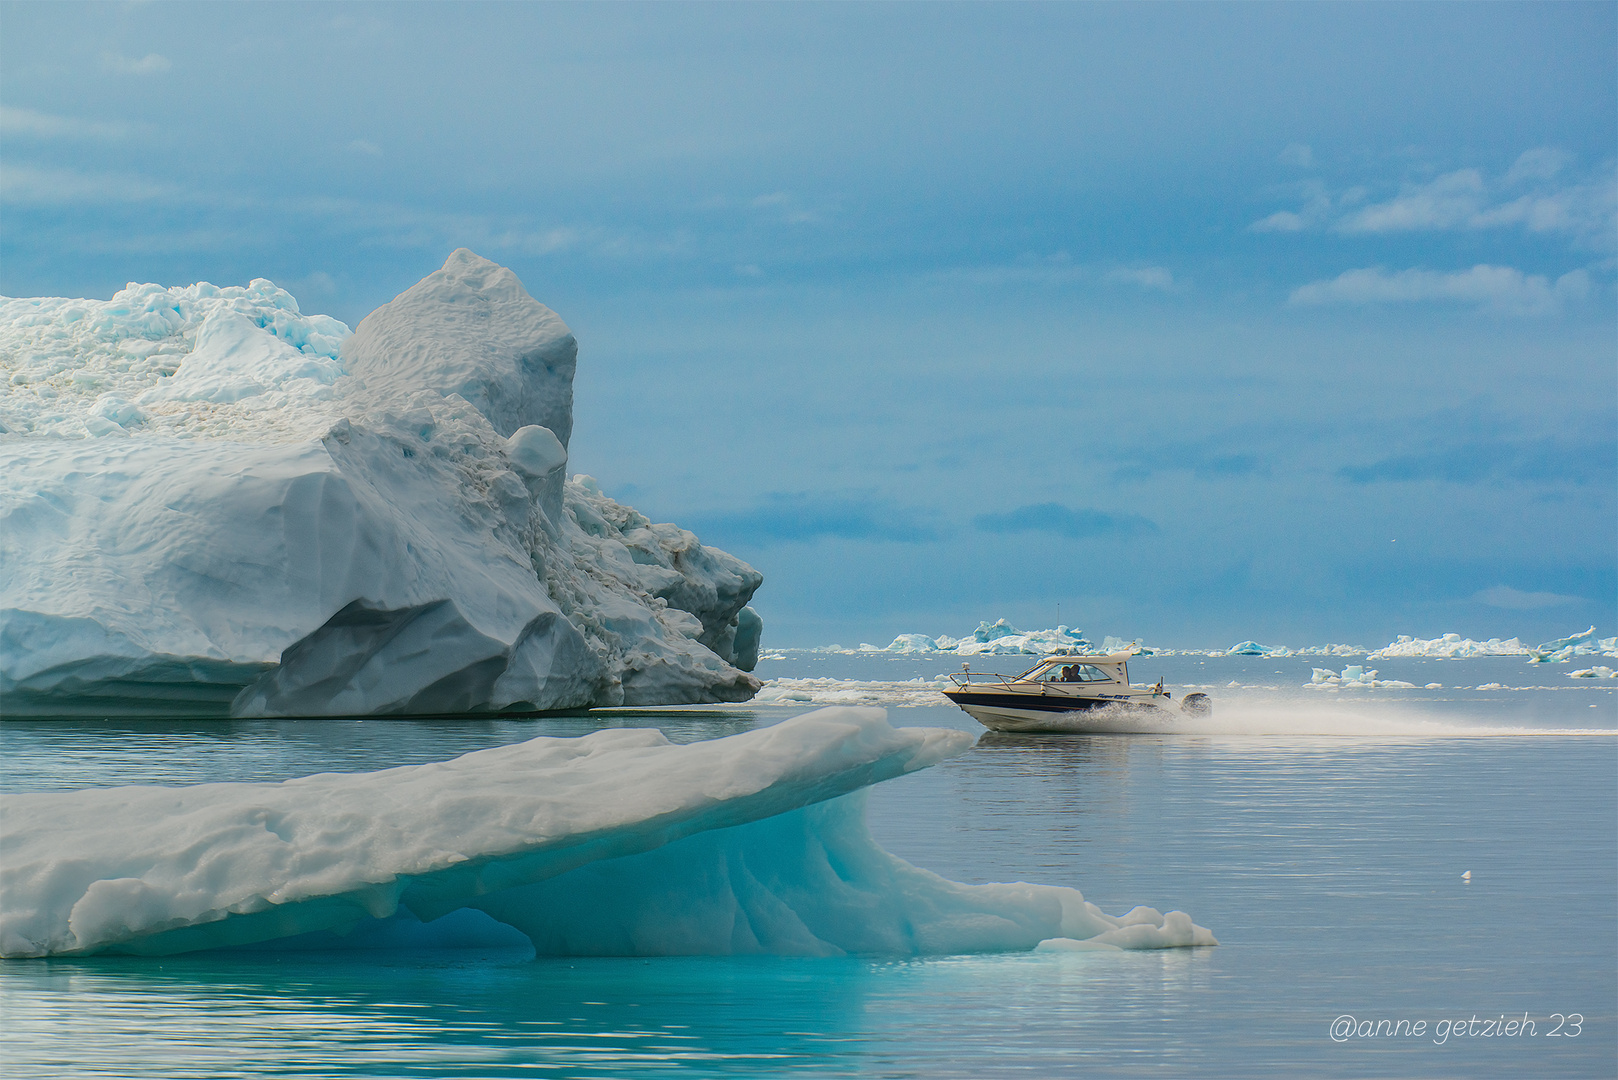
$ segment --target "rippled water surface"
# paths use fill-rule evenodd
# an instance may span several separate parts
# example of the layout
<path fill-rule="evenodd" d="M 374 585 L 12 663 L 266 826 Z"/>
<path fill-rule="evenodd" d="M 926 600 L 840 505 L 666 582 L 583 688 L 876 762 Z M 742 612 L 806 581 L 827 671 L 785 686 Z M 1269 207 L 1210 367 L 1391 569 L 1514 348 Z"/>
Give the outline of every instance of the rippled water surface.
<path fill-rule="evenodd" d="M 875 789 L 869 803 L 871 830 L 889 850 L 956 880 L 1066 883 L 1114 914 L 1138 904 L 1186 910 L 1220 937 L 1220 947 L 1150 953 L 1044 953 L 908 960 L 735 958 L 534 960 L 525 949 L 351 954 L 232 953 L 162 959 L 104 958 L 0 963 L 4 1076 L 773 1076 L 798 1072 L 836 1076 L 1615 1076 L 1618 1068 L 1618 738 L 1524 733 L 1614 727 L 1612 684 L 1572 686 L 1559 669 L 1510 661 L 1431 662 L 1412 672 L 1447 689 L 1335 700 L 1298 689 L 1310 665 L 1211 661 L 1227 728 L 1211 734 L 982 737 L 967 755 Z M 261 780 L 442 759 L 479 747 L 623 724 L 658 726 L 680 741 L 721 736 L 796 714 L 801 708 L 638 711 L 527 721 L 356 721 L 147 724 L 7 722 L 0 727 L 9 790 L 46 790 L 97 784 Z M 937 660 L 889 664 L 857 658 L 777 661 L 763 672 L 892 681 L 949 669 Z M 952 707 L 933 705 L 893 710 L 892 722 L 981 729 Z M 1424 1034 L 1332 1037 L 1334 1020 L 1355 1026 L 1425 1022 Z M 1528 1014 L 1534 1032 L 1483 1036 L 1483 1021 Z M 1174 657 L 1182 685 L 1201 660 Z"/>

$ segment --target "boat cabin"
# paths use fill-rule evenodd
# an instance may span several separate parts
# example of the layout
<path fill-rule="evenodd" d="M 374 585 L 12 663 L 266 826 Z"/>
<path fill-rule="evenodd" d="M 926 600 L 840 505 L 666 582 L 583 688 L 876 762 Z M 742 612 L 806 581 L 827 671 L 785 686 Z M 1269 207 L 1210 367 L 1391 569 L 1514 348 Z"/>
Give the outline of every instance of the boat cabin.
<path fill-rule="evenodd" d="M 1045 682 L 1075 684 L 1090 683 L 1110 683 L 1128 686 L 1127 660 L 1130 653 L 1105 655 L 1052 656 L 1047 658 L 1035 667 L 1017 678 L 1016 682 Z"/>

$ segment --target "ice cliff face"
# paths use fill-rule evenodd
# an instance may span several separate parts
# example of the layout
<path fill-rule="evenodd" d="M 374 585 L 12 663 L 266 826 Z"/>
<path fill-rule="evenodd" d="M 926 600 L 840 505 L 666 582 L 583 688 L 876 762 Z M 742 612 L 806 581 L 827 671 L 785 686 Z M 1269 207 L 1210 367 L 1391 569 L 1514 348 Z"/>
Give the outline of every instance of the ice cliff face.
<path fill-rule="evenodd" d="M 576 341 L 558 316 L 528 295 L 513 273 L 462 249 L 438 271 L 363 320 L 356 334 L 326 316 L 301 316 L 292 297 L 262 279 L 245 288 L 131 286 L 110 300 L 0 300 L 0 428 L 0 693 L 8 715 L 339 715 L 560 709 L 589 706 L 744 700 L 752 695 L 760 620 L 746 605 L 763 578 L 745 563 L 607 498 L 587 476 L 567 477 Z"/>

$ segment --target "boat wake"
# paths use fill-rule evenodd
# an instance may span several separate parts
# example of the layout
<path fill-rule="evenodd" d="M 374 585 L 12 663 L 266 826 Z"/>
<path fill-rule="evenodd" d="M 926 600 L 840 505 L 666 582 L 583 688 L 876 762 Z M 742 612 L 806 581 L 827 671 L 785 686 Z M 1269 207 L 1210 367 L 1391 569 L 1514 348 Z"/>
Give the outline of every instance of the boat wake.
<path fill-rule="evenodd" d="M 1545 727 L 1489 723 L 1448 715 L 1440 716 L 1416 706 L 1392 702 L 1261 701 L 1250 698 L 1215 700 L 1213 715 L 1193 716 L 1176 710 L 1110 706 L 1074 714 L 1066 725 L 1059 715 L 1041 723 L 1039 734 L 1156 734 L 1235 737 L 1252 736 L 1433 740 L 1438 739 L 1565 736 L 1616 737 L 1618 729 L 1589 727 Z"/>
<path fill-rule="evenodd" d="M 1077 713 L 1065 724 L 1060 714 L 1040 720 L 1041 732 L 1108 734 L 1175 734 L 1209 736 L 1298 736 L 1429 739 L 1547 736 L 1616 736 L 1618 728 L 1607 726 L 1504 724 L 1469 717 L 1450 708 L 1441 713 L 1428 704 L 1391 697 L 1325 696 L 1313 687 L 1243 686 L 1213 686 L 1191 688 L 1213 696 L 1213 715 L 1193 716 L 1179 710 L 1180 693 L 1168 708 L 1110 707 Z M 875 681 L 827 678 L 774 678 L 750 705 L 853 705 L 899 707 L 953 706 L 941 692 L 952 685 L 945 676 L 935 680 Z M 1502 687 L 1498 690 L 1566 692 L 1584 687 Z"/>

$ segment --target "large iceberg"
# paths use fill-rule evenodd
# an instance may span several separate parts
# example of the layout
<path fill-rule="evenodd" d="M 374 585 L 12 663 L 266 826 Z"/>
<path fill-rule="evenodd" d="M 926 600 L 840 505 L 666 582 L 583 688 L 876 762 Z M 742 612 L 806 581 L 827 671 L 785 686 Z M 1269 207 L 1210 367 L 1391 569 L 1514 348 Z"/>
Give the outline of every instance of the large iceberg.
<path fill-rule="evenodd" d="M 1539 645 L 1537 649 L 1531 650 L 1531 663 L 1558 663 L 1567 662 L 1575 658 L 1589 655 L 1618 656 L 1618 636 L 1601 639 L 1596 638 L 1596 628 L 1592 626 L 1586 631 Z"/>
<path fill-rule="evenodd" d="M 1494 638 L 1479 642 L 1452 632 L 1433 639 L 1420 639 L 1405 635 L 1398 636 L 1395 641 L 1370 654 L 1368 660 L 1414 657 L 1455 659 L 1491 656 L 1515 656 L 1528 655 L 1531 650 L 1515 638 L 1503 640 Z"/>
<path fill-rule="evenodd" d="M 827 709 L 725 739 L 675 746 L 654 730 L 606 730 L 576 739 L 547 738 L 475 752 L 451 761 L 357 774 L 324 774 L 278 783 L 224 783 L 185 787 L 125 787 L 6 796 L 0 848 L 0 957 L 27 957 L 112 952 L 157 955 L 266 943 L 324 949 L 373 943 L 412 945 L 513 927 L 546 955 L 771 954 L 938 954 L 1032 949 L 1043 942 L 1144 949 L 1217 943 L 1183 913 L 1138 908 L 1121 917 L 1107 916 L 1072 888 L 1025 884 L 958 885 L 880 850 L 865 827 L 862 788 L 960 754 L 974 741 L 959 730 L 891 728 L 880 709 Z"/>
<path fill-rule="evenodd" d="M 538 711 L 596 706 L 747 700 L 761 685 L 751 676 L 762 623 L 747 604 L 763 578 L 747 564 L 608 498 L 588 476 L 567 476 L 576 341 L 560 317 L 530 296 L 510 271 L 462 248 L 439 270 L 363 320 L 355 332 L 330 317 L 302 315 L 290 294 L 261 279 L 244 288 L 130 286 L 109 300 L 0 300 L 0 693 L 7 714 L 278 716 Z"/>
<path fill-rule="evenodd" d="M 1287 649 L 1281 647 L 1263 645 L 1252 640 L 1245 640 L 1225 650 L 1225 655 L 1233 656 L 1266 657 L 1289 654 Z"/>

